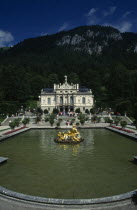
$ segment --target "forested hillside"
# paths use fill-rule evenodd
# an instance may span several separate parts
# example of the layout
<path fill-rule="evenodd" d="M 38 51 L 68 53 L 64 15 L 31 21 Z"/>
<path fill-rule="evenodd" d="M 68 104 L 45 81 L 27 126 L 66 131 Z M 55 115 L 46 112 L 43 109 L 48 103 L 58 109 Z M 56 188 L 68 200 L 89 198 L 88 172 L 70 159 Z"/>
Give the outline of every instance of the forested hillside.
<path fill-rule="evenodd" d="M 32 99 L 37 100 L 41 89 L 45 87 L 53 87 L 53 83 L 63 82 L 64 78 L 64 75 L 68 75 L 69 82 L 76 83 L 80 83 L 81 86 L 85 86 L 92 89 L 96 102 L 96 106 L 101 107 L 111 107 L 119 111 L 126 111 L 131 115 L 133 115 L 135 105 L 137 102 L 137 34 L 133 33 L 121 33 L 116 29 L 111 27 L 95 25 L 97 26 L 82 26 L 69 31 L 64 31 L 56 34 L 43 36 L 35 38 L 31 38 L 23 41 L 11 48 L 0 48 L 0 104 L 1 108 L 0 110 L 2 113 L 7 101 L 12 102 L 12 106 L 17 103 L 26 103 L 27 100 Z"/>

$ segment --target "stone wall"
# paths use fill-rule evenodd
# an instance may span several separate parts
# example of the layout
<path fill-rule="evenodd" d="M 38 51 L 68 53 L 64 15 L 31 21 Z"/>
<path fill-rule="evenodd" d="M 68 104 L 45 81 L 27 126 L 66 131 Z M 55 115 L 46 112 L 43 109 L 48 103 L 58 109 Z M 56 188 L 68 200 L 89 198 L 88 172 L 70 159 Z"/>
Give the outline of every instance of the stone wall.
<path fill-rule="evenodd" d="M 109 210 L 113 209 L 114 210 L 137 210 L 136 206 L 132 201 L 131 197 L 133 193 L 134 192 L 131 192 L 115 196 L 108 197 L 104 198 L 94 199 L 59 199 L 45 198 L 27 195 L 11 191 L 2 187 L 0 187 L 0 210 L 16 210 L 14 209 L 21 210 L 40 210 L 49 209 L 47 210 L 54 209 L 62 209 L 66 210 L 70 209 L 74 210 L 79 209 L 84 209 L 105 210 Z"/>

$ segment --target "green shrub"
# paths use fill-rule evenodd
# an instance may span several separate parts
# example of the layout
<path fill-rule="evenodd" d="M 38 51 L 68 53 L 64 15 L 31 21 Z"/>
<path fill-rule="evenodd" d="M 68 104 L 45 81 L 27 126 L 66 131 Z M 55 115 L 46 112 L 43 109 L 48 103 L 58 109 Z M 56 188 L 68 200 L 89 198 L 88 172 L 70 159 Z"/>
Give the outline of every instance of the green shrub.
<path fill-rule="evenodd" d="M 54 114 L 58 114 L 59 112 L 59 110 L 55 108 L 54 107 L 53 112 Z"/>
<path fill-rule="evenodd" d="M 91 108 L 90 111 L 91 114 L 95 114 L 95 109 L 93 108 Z"/>
<path fill-rule="evenodd" d="M 37 116 L 36 118 L 36 122 L 37 124 L 40 120 L 41 122 L 41 117 L 39 116 Z"/>
<path fill-rule="evenodd" d="M 87 109 L 86 108 L 85 113 L 90 114 L 90 111 Z"/>
<path fill-rule="evenodd" d="M 122 118 L 117 117 L 114 119 L 114 124 L 115 122 L 116 126 L 120 123 L 121 119 Z"/>
<path fill-rule="evenodd" d="M 57 128 L 58 127 L 60 126 L 60 122 L 58 121 L 56 124 Z"/>
<path fill-rule="evenodd" d="M 50 118 L 49 121 L 50 125 L 53 126 L 54 122 L 54 118 Z"/>
<path fill-rule="evenodd" d="M 125 128 L 127 124 L 127 122 L 125 121 L 121 121 L 120 123 L 122 128 Z"/>
<path fill-rule="evenodd" d="M 48 122 L 49 120 L 48 116 L 46 119 L 45 117 L 45 122 Z"/>
<path fill-rule="evenodd" d="M 28 121 L 26 122 L 29 123 L 30 122 L 30 118 L 24 118 Z"/>
<path fill-rule="evenodd" d="M 11 129 L 14 129 L 16 126 L 15 122 L 10 122 L 9 125 Z"/>
<path fill-rule="evenodd" d="M 96 123 L 97 121 L 97 116 L 95 115 L 91 118 L 91 122 L 92 122 Z"/>
<path fill-rule="evenodd" d="M 46 108 L 44 111 L 44 114 L 48 114 L 48 110 Z"/>
<path fill-rule="evenodd" d="M 79 121 L 81 119 L 85 119 L 86 117 L 86 115 L 82 113 L 81 112 L 78 116 Z"/>
<path fill-rule="evenodd" d="M 101 121 L 101 117 L 97 117 L 97 122 L 99 123 Z"/>
<path fill-rule="evenodd" d="M 85 119 L 80 119 L 81 126 L 82 125 L 84 125 L 85 121 Z"/>
<path fill-rule="evenodd" d="M 51 119 L 55 119 L 56 115 L 57 114 L 52 113 L 51 115 L 50 113 L 49 120 Z"/>
<path fill-rule="evenodd" d="M 25 119 L 21 122 L 25 125 L 28 124 L 30 120 L 29 118 L 23 118 Z"/>
<path fill-rule="evenodd" d="M 85 114 L 81 113 L 80 113 L 78 117 L 78 119 L 79 119 L 81 124 L 84 125 L 86 117 Z"/>
<path fill-rule="evenodd" d="M 14 122 L 17 127 L 19 127 L 20 121 L 20 119 L 18 118 L 13 120 L 15 121 Z"/>
<path fill-rule="evenodd" d="M 88 121 L 89 119 L 89 117 L 85 117 L 85 121 Z"/>
<path fill-rule="evenodd" d="M 43 113 L 43 111 L 39 106 L 36 110 L 37 113 L 42 115 Z"/>
<path fill-rule="evenodd" d="M 77 113 L 80 113 L 80 108 L 78 108 L 74 111 Z"/>

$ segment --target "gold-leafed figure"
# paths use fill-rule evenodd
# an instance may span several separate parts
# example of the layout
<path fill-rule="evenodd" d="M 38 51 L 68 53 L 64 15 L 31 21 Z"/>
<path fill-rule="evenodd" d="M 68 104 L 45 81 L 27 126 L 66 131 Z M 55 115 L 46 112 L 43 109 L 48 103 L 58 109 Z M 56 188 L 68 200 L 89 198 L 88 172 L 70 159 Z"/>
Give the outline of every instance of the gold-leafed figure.
<path fill-rule="evenodd" d="M 85 140 L 83 138 L 82 140 L 80 133 L 74 125 L 73 125 L 72 129 L 69 131 L 65 133 L 63 132 L 59 132 L 58 135 L 57 139 L 55 139 L 55 142 L 64 143 L 79 143 Z"/>

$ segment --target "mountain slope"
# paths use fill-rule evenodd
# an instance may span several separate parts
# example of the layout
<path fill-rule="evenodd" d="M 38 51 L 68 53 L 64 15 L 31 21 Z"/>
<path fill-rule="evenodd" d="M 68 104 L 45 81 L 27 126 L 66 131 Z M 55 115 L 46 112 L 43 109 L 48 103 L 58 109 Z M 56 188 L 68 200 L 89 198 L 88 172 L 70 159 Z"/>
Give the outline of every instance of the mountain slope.
<path fill-rule="evenodd" d="M 69 31 L 64 31 L 56 34 L 43 36 L 42 37 L 32 38 L 25 40 L 22 42 L 14 46 L 10 51 L 13 52 L 26 52 L 41 53 L 45 53 L 58 47 L 68 47 L 74 50 L 83 51 L 87 52 L 91 55 L 95 53 L 96 54 L 100 54 L 104 52 L 105 50 L 109 50 L 109 48 L 115 49 L 115 45 L 119 46 L 119 47 L 118 51 L 120 49 L 126 52 L 136 52 L 137 50 L 137 34 L 133 33 L 121 33 L 116 29 L 112 27 L 106 26 L 83 26 L 76 28 Z"/>
<path fill-rule="evenodd" d="M 137 101 L 137 34 L 133 33 L 121 33 L 116 29 L 112 27 L 95 25 L 97 26 L 82 26 L 68 31 L 64 31 L 56 34 L 50 35 L 27 39 L 11 48 L 4 51 L 0 51 L 0 86 L 1 90 L 0 95 L 0 100 L 25 100 L 31 97 L 37 98 L 40 93 L 40 90 L 44 87 L 51 87 L 55 81 L 55 83 L 62 81 L 65 74 L 68 75 L 69 82 L 78 82 L 82 85 L 92 88 L 97 102 L 98 106 L 114 106 L 124 102 L 127 104 L 131 101 L 131 105 Z"/>

